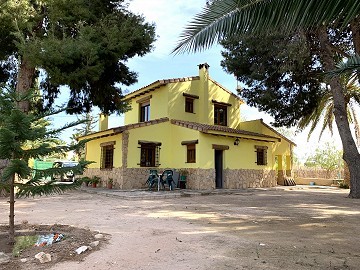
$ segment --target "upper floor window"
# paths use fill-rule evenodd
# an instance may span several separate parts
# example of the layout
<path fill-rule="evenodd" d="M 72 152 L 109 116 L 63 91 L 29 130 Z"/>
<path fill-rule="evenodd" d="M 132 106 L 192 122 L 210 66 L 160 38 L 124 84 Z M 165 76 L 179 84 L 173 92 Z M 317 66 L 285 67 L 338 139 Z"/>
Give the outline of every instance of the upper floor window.
<path fill-rule="evenodd" d="M 115 141 L 111 142 L 102 143 L 100 146 L 101 146 L 101 157 L 100 168 L 103 169 L 111 169 L 113 168 L 114 152 L 114 147 Z"/>
<path fill-rule="evenodd" d="M 142 103 L 140 103 L 140 122 L 145 122 L 150 120 L 150 100 L 147 101 Z"/>
<path fill-rule="evenodd" d="M 183 93 L 183 95 L 185 98 L 185 112 L 194 113 L 194 103 L 195 99 L 199 99 L 199 96 L 191 94 L 185 93 Z"/>
<path fill-rule="evenodd" d="M 227 126 L 227 106 L 216 104 L 214 104 L 214 124 L 217 125 Z"/>
<path fill-rule="evenodd" d="M 185 112 L 194 113 L 194 99 L 187 97 L 185 99 Z"/>
<path fill-rule="evenodd" d="M 267 146 L 255 146 L 256 151 L 256 161 L 257 165 L 267 165 Z"/>

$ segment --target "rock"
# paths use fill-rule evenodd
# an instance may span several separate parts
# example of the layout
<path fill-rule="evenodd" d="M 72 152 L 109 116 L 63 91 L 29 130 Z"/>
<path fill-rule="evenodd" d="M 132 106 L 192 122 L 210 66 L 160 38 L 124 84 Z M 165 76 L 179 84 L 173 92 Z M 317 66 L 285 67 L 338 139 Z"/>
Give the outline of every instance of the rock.
<path fill-rule="evenodd" d="M 99 234 L 101 233 L 97 234 L 94 236 L 96 240 L 97 239 L 103 239 L 104 238 L 103 234 Z"/>
<path fill-rule="evenodd" d="M 0 252 L 0 265 L 3 264 L 8 263 L 10 261 L 10 257 L 4 253 L 2 252 Z"/>
<path fill-rule="evenodd" d="M 27 261 L 27 259 L 25 258 L 23 258 L 19 260 L 23 263 L 26 263 Z"/>
<path fill-rule="evenodd" d="M 90 243 L 90 247 L 94 247 L 98 246 L 100 242 L 99 241 L 95 241 Z"/>
<path fill-rule="evenodd" d="M 41 253 L 37 253 L 35 256 L 35 258 L 39 260 L 41 262 L 39 263 L 44 263 L 52 261 L 51 260 L 51 255 L 49 254 L 43 253 L 45 252 L 39 252 Z"/>
<path fill-rule="evenodd" d="M 90 248 L 87 246 L 82 246 L 80 247 L 77 249 L 76 248 L 76 253 L 79 254 L 80 254 L 84 252 Z"/>

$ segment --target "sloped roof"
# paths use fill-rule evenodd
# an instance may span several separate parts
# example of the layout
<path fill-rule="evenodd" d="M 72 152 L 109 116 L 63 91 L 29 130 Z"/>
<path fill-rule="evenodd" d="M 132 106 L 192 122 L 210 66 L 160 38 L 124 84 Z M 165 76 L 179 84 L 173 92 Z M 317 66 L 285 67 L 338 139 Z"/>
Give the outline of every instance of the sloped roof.
<path fill-rule="evenodd" d="M 187 81 L 198 80 L 201 78 L 198 76 L 191 76 L 193 77 L 174 78 L 170 79 L 166 79 L 158 80 L 154 82 L 124 96 L 124 98 L 125 100 L 137 97 L 141 95 L 143 95 L 149 92 L 156 90 L 156 89 L 169 83 L 183 82 Z"/>
<path fill-rule="evenodd" d="M 241 135 L 252 136 L 271 139 L 280 140 L 282 140 L 280 138 L 262 134 L 248 131 L 231 128 L 225 126 L 213 125 L 205 124 L 194 122 L 180 120 L 172 119 L 171 122 L 173 124 L 184 127 L 200 131 L 206 133 L 210 131 L 217 131 L 221 132 L 237 134 Z"/>
<path fill-rule="evenodd" d="M 152 83 L 142 87 L 139 89 L 124 96 L 125 101 L 126 100 L 131 99 L 145 94 L 155 90 L 169 83 L 185 82 L 187 81 L 200 80 L 200 76 L 193 76 L 189 77 L 175 78 L 170 79 L 166 79 L 158 80 Z M 244 101 L 238 96 L 232 92 L 227 89 L 219 83 L 211 78 L 209 78 L 209 82 L 210 81 L 221 88 L 223 90 L 233 96 L 237 99 L 242 103 L 244 103 Z"/>

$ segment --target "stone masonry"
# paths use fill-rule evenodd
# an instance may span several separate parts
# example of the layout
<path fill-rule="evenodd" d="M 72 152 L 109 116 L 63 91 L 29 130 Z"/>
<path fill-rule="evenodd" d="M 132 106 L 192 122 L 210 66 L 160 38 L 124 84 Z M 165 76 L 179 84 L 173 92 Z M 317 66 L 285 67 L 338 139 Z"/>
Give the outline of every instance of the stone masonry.
<path fill-rule="evenodd" d="M 101 186 L 106 186 L 107 179 L 113 178 L 114 188 L 129 190 L 130 189 L 137 189 L 146 188 L 145 183 L 149 173 L 149 168 L 142 167 L 144 168 L 115 168 L 112 170 L 87 169 L 83 175 L 88 177 L 99 176 L 102 180 Z M 277 185 L 276 176 L 276 172 L 273 170 L 248 170 L 242 169 L 236 170 L 224 169 L 224 188 L 231 189 L 240 189 L 264 187 L 272 187 Z M 187 189 L 202 190 L 215 189 L 215 169 L 187 169 L 188 173 L 187 180 Z M 165 169 L 159 168 L 154 168 L 160 172 Z"/>

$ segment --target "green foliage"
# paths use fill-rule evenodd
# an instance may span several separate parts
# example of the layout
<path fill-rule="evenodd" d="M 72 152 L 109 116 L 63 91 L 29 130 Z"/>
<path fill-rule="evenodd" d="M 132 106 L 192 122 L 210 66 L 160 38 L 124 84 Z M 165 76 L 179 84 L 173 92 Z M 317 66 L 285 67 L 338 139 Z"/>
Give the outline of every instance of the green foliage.
<path fill-rule="evenodd" d="M 12 254 L 16 257 L 20 256 L 21 252 L 26 249 L 33 246 L 37 241 L 39 237 L 38 235 L 30 235 L 26 236 L 17 236 L 16 238 L 16 242 L 14 246 Z"/>
<path fill-rule="evenodd" d="M 97 118 L 93 116 L 89 112 L 80 118 L 79 116 L 77 119 L 85 122 L 76 128 L 74 128 L 73 132 L 74 132 L 71 137 L 71 144 L 77 144 L 78 138 L 82 136 L 88 135 L 94 132 L 95 127 L 97 120 Z M 85 158 L 85 147 L 79 147 L 75 152 L 78 157 L 79 161 L 80 160 Z"/>
<path fill-rule="evenodd" d="M 220 42 L 225 37 L 233 35 L 255 33 L 270 33 L 280 30 L 286 32 L 291 32 L 302 27 L 305 28 L 322 25 L 326 25 L 336 21 L 341 22 L 340 27 L 345 27 L 350 21 L 359 16 L 360 12 L 360 2 L 357 0 L 319 0 L 315 1 L 301 0 L 261 0 L 257 1 L 249 0 L 215 0 L 211 1 L 207 1 L 208 5 L 204 6 L 201 12 L 194 16 L 193 20 L 191 20 L 180 35 L 178 43 L 173 51 L 175 53 L 200 51 Z"/>
<path fill-rule="evenodd" d="M 76 149 L 84 144 L 85 140 L 77 145 L 56 145 L 54 142 L 59 132 L 69 127 L 75 126 L 82 122 L 73 122 L 55 130 L 48 129 L 48 125 L 43 125 L 44 119 L 58 112 L 50 111 L 44 114 L 25 113 L 16 108 L 16 100 L 22 100 L 13 90 L 7 90 L 0 87 L 0 104 L 4 105 L 0 111 L 0 159 L 9 160 L 7 167 L 3 171 L 0 180 L 0 190 L 3 189 L 9 192 L 11 182 L 15 175 L 17 180 L 14 184 L 17 189 L 17 196 L 25 196 L 46 195 L 56 193 L 60 193 L 66 190 L 77 188 L 79 183 L 69 184 L 60 184 L 53 181 L 46 182 L 43 180 L 55 174 L 63 174 L 70 170 L 74 171 L 74 173 L 81 173 L 89 162 L 80 162 L 78 166 L 69 168 L 51 168 L 43 170 L 32 169 L 27 165 L 30 158 L 38 158 L 56 153 L 64 153 Z"/>
<path fill-rule="evenodd" d="M 101 180 L 102 179 L 98 176 L 93 176 L 90 181 L 92 184 L 99 184 Z"/>
<path fill-rule="evenodd" d="M 317 75 L 321 71 L 321 67 L 318 62 L 319 57 L 317 53 L 319 49 L 315 40 L 313 40 L 310 34 L 298 33 L 287 34 L 275 33 L 277 34 L 256 36 L 250 35 L 243 35 L 226 37 L 221 43 L 225 49 L 222 53 L 224 58 L 221 63 L 225 71 L 234 75 L 244 86 L 237 92 L 241 97 L 245 99 L 248 105 L 256 107 L 272 115 L 275 120 L 273 124 L 276 126 L 292 126 L 296 125 L 300 118 L 308 115 L 318 104 L 324 92 L 323 81 L 321 77 Z"/>
<path fill-rule="evenodd" d="M 316 149 L 314 154 L 307 159 L 305 163 L 305 166 L 310 167 L 319 167 L 328 171 L 329 172 L 334 171 L 334 170 L 343 168 L 343 164 L 342 151 L 336 149 L 333 144 L 327 143 L 326 143 L 324 147 L 320 147 Z"/>
<path fill-rule="evenodd" d="M 340 181 L 339 186 L 340 188 L 349 189 L 349 185 L 345 183 L 341 182 Z"/>
<path fill-rule="evenodd" d="M 128 60 L 134 57 L 144 55 L 152 50 L 152 45 L 155 40 L 155 26 L 145 22 L 143 17 L 129 12 L 124 0 L 113 1 L 109 0 L 73 0 L 57 1 L 51 0 L 15 1 L 11 0 L 3 3 L 0 9 L 0 82 L 7 82 L 12 86 L 24 84 L 18 82 L 17 73 L 23 71 L 29 71 L 31 76 L 26 79 L 29 85 L 34 85 L 37 78 L 39 79 L 44 106 L 51 106 L 56 98 L 60 93 L 60 86 L 66 86 L 70 88 L 70 97 L 67 104 L 68 112 L 77 113 L 90 110 L 91 106 L 98 106 L 100 110 L 106 113 L 127 111 L 128 107 L 122 99 L 122 87 L 131 85 L 137 81 L 137 74 L 129 69 L 126 64 Z M 41 73 L 35 69 L 41 69 Z"/>

